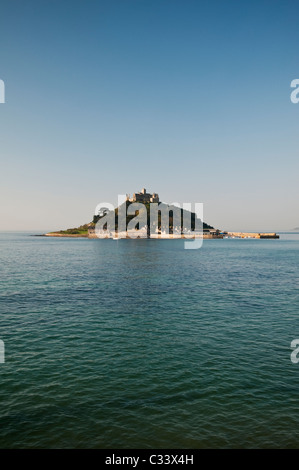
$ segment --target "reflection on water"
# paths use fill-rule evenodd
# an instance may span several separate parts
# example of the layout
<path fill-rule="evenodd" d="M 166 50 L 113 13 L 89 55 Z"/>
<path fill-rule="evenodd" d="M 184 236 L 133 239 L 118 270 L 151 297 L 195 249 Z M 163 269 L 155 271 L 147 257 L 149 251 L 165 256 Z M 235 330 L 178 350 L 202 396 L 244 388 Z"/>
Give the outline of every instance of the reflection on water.
<path fill-rule="evenodd" d="M 0 447 L 196 448 L 211 447 L 298 447 L 299 421 L 299 365 L 292 364 L 290 342 L 299 337 L 298 315 L 299 307 L 299 233 L 284 233 L 279 240 L 205 240 L 201 250 L 183 250 L 183 240 L 121 240 L 55 239 L 1 233 L 0 238 L 0 339 L 5 342 L 5 364 L 0 364 Z"/>

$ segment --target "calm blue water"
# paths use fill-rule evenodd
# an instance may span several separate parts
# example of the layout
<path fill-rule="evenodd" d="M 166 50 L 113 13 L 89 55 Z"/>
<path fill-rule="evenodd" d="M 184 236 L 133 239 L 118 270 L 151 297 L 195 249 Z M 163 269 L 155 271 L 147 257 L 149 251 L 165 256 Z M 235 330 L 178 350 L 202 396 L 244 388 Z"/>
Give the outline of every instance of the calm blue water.
<path fill-rule="evenodd" d="M 0 233 L 0 337 L 6 344 L 6 363 L 0 365 L 0 447 L 19 448 L 162 448 L 299 447 L 299 365 L 290 361 L 290 342 L 299 337 L 299 235 L 285 235 L 279 240 L 205 240 L 201 250 L 183 250 L 182 240 L 120 240 L 56 239 L 17 233 Z"/>

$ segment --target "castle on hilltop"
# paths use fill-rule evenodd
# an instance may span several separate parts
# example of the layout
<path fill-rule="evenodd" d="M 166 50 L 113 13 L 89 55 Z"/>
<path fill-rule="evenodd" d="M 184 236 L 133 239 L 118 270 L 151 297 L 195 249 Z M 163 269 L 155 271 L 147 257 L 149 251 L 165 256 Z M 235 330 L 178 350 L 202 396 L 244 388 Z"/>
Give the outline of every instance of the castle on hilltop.
<path fill-rule="evenodd" d="M 145 188 L 143 188 L 140 193 L 134 193 L 132 199 L 128 193 L 127 196 L 126 200 L 130 202 L 152 203 L 159 203 L 159 197 L 157 193 L 152 193 L 154 194 L 148 193 L 147 193 Z"/>

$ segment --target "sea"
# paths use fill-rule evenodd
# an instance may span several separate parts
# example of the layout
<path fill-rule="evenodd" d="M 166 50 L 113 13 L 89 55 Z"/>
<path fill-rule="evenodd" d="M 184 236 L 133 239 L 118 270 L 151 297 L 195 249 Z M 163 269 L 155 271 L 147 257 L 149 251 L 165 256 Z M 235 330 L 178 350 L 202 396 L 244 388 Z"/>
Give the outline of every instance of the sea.
<path fill-rule="evenodd" d="M 185 250 L 183 240 L 101 240 L 37 237 L 34 233 L 0 232 L 0 340 L 5 349 L 0 367 L 0 448 L 194 449 L 211 448 L 299 448 L 299 363 L 291 361 L 291 342 L 299 337 L 299 233 L 281 233 L 279 240 L 234 239 L 204 240 L 201 249 Z"/>

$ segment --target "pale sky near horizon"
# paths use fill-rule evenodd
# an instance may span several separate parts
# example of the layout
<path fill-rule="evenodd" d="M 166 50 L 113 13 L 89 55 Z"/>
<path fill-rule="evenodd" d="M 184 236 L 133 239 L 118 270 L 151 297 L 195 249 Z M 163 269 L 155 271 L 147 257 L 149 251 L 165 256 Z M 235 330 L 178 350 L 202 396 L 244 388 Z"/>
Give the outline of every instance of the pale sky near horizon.
<path fill-rule="evenodd" d="M 215 227 L 228 230 L 261 231 L 288 230 L 299 226 L 298 201 L 299 197 L 299 104 L 290 103 L 291 81 L 299 77 L 299 4 L 293 1 L 255 0 L 249 2 L 184 0 L 51 0 L 2 0 L 0 7 L 0 77 L 5 83 L 5 104 L 0 104 L 0 157 L 1 165 L 0 188 L 0 230 L 30 230 L 47 231 L 77 226 L 90 221 L 97 204 L 103 201 L 116 203 L 118 194 L 133 193 L 144 187 L 151 192 L 158 192 L 164 202 L 204 202 L 204 221 Z"/>

